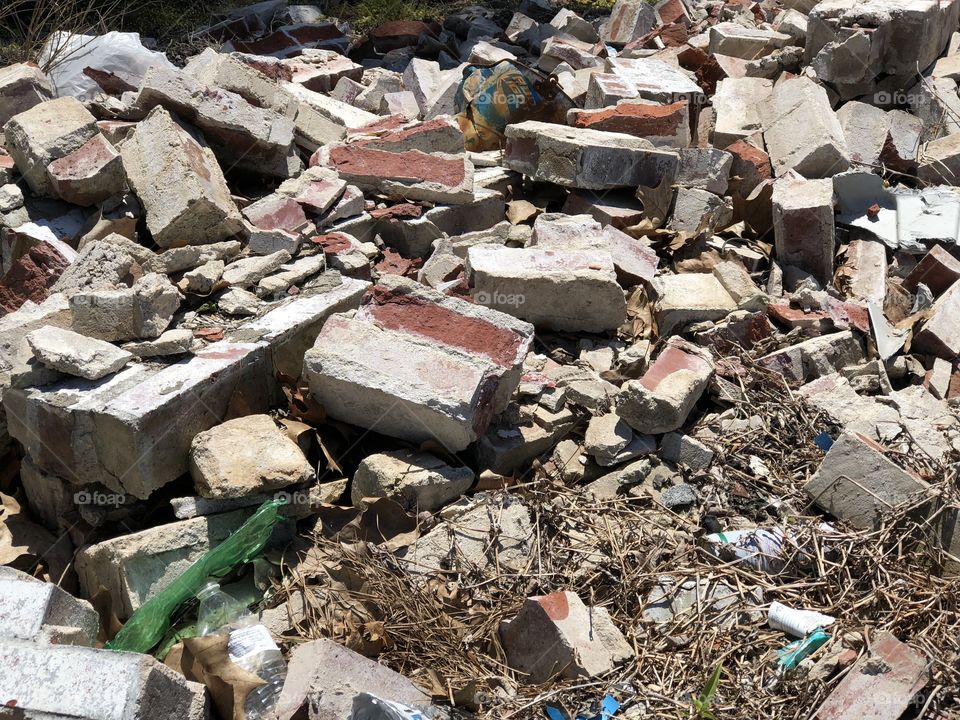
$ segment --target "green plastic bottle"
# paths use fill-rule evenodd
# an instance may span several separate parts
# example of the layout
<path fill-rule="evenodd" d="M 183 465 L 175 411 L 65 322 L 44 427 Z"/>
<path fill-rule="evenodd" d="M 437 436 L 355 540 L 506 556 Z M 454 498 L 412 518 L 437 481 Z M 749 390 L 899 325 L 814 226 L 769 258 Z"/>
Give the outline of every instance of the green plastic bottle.
<path fill-rule="evenodd" d="M 221 544 L 207 552 L 183 572 L 178 578 L 139 608 L 106 647 L 112 650 L 147 653 L 161 640 L 169 628 L 172 617 L 179 606 L 192 599 L 211 577 L 219 578 L 236 568 L 250 561 L 263 549 L 280 517 L 279 509 L 285 502 L 281 500 L 270 500 L 261 505 L 249 519 Z"/>

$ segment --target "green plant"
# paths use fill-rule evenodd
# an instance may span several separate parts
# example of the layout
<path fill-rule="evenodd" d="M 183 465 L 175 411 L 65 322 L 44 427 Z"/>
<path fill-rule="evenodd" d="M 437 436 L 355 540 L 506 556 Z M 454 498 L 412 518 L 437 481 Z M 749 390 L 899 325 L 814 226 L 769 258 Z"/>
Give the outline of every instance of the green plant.
<path fill-rule="evenodd" d="M 723 665 L 722 661 L 715 669 L 706 684 L 699 698 L 692 698 L 693 708 L 690 717 L 700 718 L 707 720 L 717 720 L 711 708 L 718 685 Z"/>

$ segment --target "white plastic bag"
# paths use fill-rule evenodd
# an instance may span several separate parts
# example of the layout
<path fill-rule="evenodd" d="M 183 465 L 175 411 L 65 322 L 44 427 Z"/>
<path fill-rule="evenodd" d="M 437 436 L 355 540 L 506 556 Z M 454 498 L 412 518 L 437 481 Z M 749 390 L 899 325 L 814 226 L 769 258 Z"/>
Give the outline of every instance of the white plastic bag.
<path fill-rule="evenodd" d="M 83 73 L 84 68 L 90 67 L 102 71 L 112 73 L 132 86 L 139 87 L 148 68 L 157 65 L 170 69 L 176 69 L 163 53 L 149 50 L 143 46 L 138 33 L 111 32 L 98 36 L 75 34 L 62 31 L 51 34 L 44 46 L 38 60 L 42 67 L 50 66 L 48 73 L 58 96 L 72 96 L 82 99 L 89 99 L 101 90 L 94 80 Z"/>
<path fill-rule="evenodd" d="M 420 711 L 402 704 L 386 700 L 367 693 L 359 693 L 353 700 L 352 710 L 349 720 L 428 720 L 426 716 Z"/>
<path fill-rule="evenodd" d="M 819 628 L 827 627 L 835 622 L 835 618 L 815 611 L 792 608 L 777 602 L 772 602 L 768 614 L 768 623 L 770 627 L 787 633 L 796 637 L 803 638 Z"/>

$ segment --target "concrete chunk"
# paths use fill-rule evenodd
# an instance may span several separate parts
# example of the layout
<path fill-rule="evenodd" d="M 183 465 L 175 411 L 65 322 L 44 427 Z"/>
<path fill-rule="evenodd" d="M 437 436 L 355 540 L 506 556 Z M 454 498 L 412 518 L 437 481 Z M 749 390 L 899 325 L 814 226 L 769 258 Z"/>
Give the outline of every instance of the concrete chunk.
<path fill-rule="evenodd" d="M 17 709 L 25 718 L 73 718 L 89 720 L 164 720 L 175 717 L 187 720 L 202 720 L 207 714 L 205 690 L 202 685 L 186 681 L 182 675 L 147 655 L 90 648 L 11 641 L 0 641 L 0 706 Z"/>
<path fill-rule="evenodd" d="M 120 155 L 102 134 L 97 134 L 80 147 L 67 155 L 54 161 L 47 166 L 48 177 L 57 196 L 73 204 L 89 206 L 99 203 L 124 190 L 126 186 L 126 176 Z"/>
<path fill-rule="evenodd" d="M 816 504 L 836 517 L 862 529 L 873 530 L 879 526 L 883 514 L 912 499 L 923 496 L 929 492 L 929 485 L 913 473 L 902 469 L 885 457 L 882 446 L 860 434 L 845 432 L 831 447 L 816 474 L 805 486 L 805 491 Z"/>
<path fill-rule="evenodd" d="M 833 199 L 833 183 L 829 180 L 805 180 L 793 175 L 775 180 L 772 198 L 776 257 L 782 265 L 791 265 L 811 274 L 824 285 L 833 278 L 835 234 Z"/>
<path fill-rule="evenodd" d="M 714 363 L 708 352 L 678 338 L 671 338 L 664 349 L 647 371 L 640 379 L 626 382 L 618 395 L 616 412 L 635 430 L 642 433 L 657 434 L 676 430 L 682 426 L 711 379 L 714 371 Z"/>
<path fill-rule="evenodd" d="M 689 323 L 721 319 L 731 312 L 737 309 L 737 304 L 717 278 L 713 274 L 699 273 L 682 273 L 675 275 L 663 275 L 653 280 L 653 291 L 656 298 L 654 311 L 659 333 L 663 338 Z"/>
<path fill-rule="evenodd" d="M 211 151 L 193 137 L 176 122 L 164 108 L 157 108 L 139 123 L 132 137 L 124 143 L 121 152 L 130 184 L 146 209 L 146 223 L 156 243 L 163 248 L 181 245 L 203 244 L 223 240 L 241 231 L 242 221 L 219 166 Z"/>
<path fill-rule="evenodd" d="M 69 330 L 48 326 L 31 332 L 26 338 L 37 358 L 47 366 L 69 375 L 95 380 L 117 372 L 131 360 L 133 356 L 109 343 L 84 336 Z"/>
<path fill-rule="evenodd" d="M 190 471 L 198 494 L 205 498 L 223 499 L 268 492 L 292 485 L 308 482 L 314 477 L 313 469 L 301 450 L 276 424 L 269 415 L 250 415 L 231 420 L 196 435 L 190 445 Z"/>
<path fill-rule="evenodd" d="M 38 580 L 27 574 L 9 567 L 0 567 L 0 645 L 9 638 L 41 643 L 92 646 L 96 643 L 99 629 L 99 617 L 89 603 L 74 597 L 54 584 Z"/>
<path fill-rule="evenodd" d="M 574 592 L 564 591 L 527 599 L 514 619 L 503 624 L 500 629 L 500 636 L 510 667 L 524 674 L 528 683 L 542 684 L 557 674 L 564 678 L 593 677 L 605 674 L 621 663 L 633 657 L 633 650 L 603 607 L 587 607 Z"/>
<path fill-rule="evenodd" d="M 43 102 L 11 118 L 3 127 L 7 146 L 20 172 L 32 190 L 39 195 L 54 195 L 54 188 L 47 174 L 47 166 L 52 162 L 61 158 L 78 149 L 99 132 L 93 115 L 75 98 L 69 96 Z"/>
<path fill-rule="evenodd" d="M 769 102 L 761 108 L 764 138 L 777 177 L 792 169 L 808 178 L 828 178 L 846 170 L 850 164 L 849 152 L 840 122 L 831 107 L 825 89 L 804 76 L 779 81 L 773 89 Z"/>
<path fill-rule="evenodd" d="M 20 63 L 0 69 L 0 130 L 11 117 L 24 112 L 41 103 L 53 98 L 53 88 L 48 78 L 39 68 L 32 64 Z"/>
<path fill-rule="evenodd" d="M 567 187 L 591 189 L 610 189 L 618 187 L 657 186 L 666 178 L 673 179 L 676 175 L 679 161 L 676 153 L 656 149 L 648 141 L 628 135 L 583 128 L 567 128 L 537 121 L 528 121 L 507 126 L 506 134 L 505 165 L 538 181 L 552 182 Z"/>
<path fill-rule="evenodd" d="M 365 497 L 396 497 L 411 511 L 436 511 L 468 490 L 474 481 L 474 472 L 467 467 L 452 467 L 433 455 L 406 451 L 392 451 L 368 456 L 359 465 L 352 481 L 351 498 L 355 506 Z"/>

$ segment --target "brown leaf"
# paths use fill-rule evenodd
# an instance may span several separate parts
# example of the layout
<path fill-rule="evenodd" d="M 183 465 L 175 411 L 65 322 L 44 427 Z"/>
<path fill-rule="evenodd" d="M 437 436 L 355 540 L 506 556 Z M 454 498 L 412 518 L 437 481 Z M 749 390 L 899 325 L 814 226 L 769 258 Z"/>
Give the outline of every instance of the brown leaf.
<path fill-rule="evenodd" d="M 215 342 L 223 339 L 225 333 L 223 327 L 206 327 L 193 330 L 194 337 L 213 342 Z"/>
<path fill-rule="evenodd" d="M 265 683 L 262 679 L 238 666 L 229 659 L 227 648 L 229 636 L 225 634 L 188 638 L 183 641 L 183 648 L 179 669 L 187 679 L 204 684 L 210 692 L 214 704 L 222 717 L 231 720 L 245 720 L 246 716 L 243 710 L 245 700 L 251 690 Z"/>

